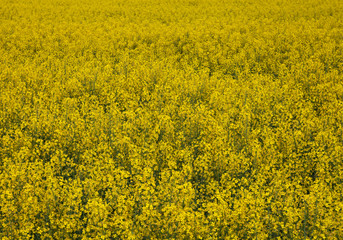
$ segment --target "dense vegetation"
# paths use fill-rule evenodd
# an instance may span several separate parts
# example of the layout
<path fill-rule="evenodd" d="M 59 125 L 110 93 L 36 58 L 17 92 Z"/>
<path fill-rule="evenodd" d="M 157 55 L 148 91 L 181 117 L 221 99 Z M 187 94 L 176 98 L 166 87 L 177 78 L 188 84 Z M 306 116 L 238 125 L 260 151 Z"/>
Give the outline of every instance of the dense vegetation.
<path fill-rule="evenodd" d="M 343 2 L 339 0 L 164 0 L 0 0 L 0 239 L 343 239 Z"/>

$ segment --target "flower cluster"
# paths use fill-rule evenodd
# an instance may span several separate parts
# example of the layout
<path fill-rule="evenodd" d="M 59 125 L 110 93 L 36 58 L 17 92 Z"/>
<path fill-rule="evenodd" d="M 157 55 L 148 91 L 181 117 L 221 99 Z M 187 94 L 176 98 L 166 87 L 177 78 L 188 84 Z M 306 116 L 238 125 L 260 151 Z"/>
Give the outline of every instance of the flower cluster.
<path fill-rule="evenodd" d="M 188 0 L 60 0 L 32 1 L 3 0 L 0 9 L 0 239 L 273 239 L 343 239 L 343 5 L 341 0 L 264 1 Z"/>

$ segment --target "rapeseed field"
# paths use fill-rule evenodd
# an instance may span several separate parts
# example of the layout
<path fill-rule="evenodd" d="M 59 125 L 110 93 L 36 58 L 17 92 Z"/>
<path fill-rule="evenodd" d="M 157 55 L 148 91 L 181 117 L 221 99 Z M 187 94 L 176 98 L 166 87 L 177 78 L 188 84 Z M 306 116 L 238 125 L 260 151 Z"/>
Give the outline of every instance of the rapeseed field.
<path fill-rule="evenodd" d="M 60 0 L 0 0 L 0 238 L 4 240 L 29 239 L 239 239 L 343 239 L 343 0 Z"/>

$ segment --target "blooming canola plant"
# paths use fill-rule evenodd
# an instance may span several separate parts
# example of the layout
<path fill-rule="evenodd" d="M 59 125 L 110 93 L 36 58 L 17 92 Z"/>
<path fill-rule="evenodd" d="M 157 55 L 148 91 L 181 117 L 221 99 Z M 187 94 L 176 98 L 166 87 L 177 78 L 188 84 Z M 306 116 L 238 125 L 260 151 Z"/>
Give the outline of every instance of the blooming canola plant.
<path fill-rule="evenodd" d="M 343 239 L 343 4 L 341 0 L 164 0 L 29 0 L 0 0 L 0 239 L 7 239 Z"/>

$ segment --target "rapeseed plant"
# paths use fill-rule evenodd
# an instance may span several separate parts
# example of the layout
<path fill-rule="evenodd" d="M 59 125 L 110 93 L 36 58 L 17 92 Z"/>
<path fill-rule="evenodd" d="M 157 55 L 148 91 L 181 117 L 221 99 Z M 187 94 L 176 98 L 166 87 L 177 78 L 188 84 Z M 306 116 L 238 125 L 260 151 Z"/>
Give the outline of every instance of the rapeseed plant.
<path fill-rule="evenodd" d="M 150 0 L 110 0 L 20 1 L 2 0 L 0 12 L 0 239 L 343 239 L 343 60 L 343 5 L 340 0 L 323 1 L 315 0 L 293 1 L 278 0 L 264 1 Z"/>

